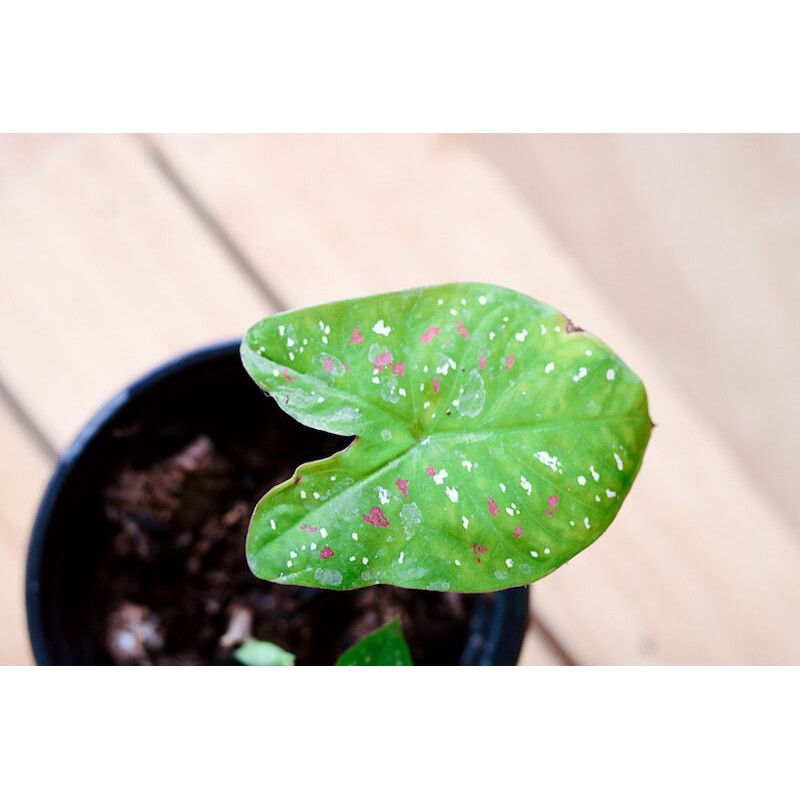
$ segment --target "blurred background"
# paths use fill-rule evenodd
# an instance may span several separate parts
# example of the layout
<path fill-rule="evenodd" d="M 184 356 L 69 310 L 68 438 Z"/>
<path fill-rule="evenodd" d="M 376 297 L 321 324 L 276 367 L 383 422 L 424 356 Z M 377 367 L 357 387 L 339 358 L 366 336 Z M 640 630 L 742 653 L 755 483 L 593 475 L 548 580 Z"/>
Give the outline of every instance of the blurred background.
<path fill-rule="evenodd" d="M 522 659 L 529 664 L 800 664 L 800 508 L 794 499 L 798 477 L 800 353 L 800 137 L 748 135 L 100 136 L 0 135 L 0 663 L 31 663 L 23 609 L 23 564 L 33 513 L 59 454 L 103 401 L 142 372 L 187 349 L 238 335 L 270 311 L 409 286 L 457 280 L 486 280 L 516 288 L 553 305 L 611 344 L 646 381 L 656 428 L 637 484 L 614 525 L 594 546 L 534 587 L 531 624 Z"/>

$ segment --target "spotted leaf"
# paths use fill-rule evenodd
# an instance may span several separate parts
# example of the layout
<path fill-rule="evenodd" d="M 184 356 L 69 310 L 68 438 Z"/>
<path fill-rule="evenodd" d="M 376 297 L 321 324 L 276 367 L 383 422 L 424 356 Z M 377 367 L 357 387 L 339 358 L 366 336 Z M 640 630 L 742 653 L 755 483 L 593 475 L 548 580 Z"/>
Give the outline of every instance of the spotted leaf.
<path fill-rule="evenodd" d="M 593 542 L 611 524 L 639 469 L 651 429 L 645 390 L 639 378 L 601 341 L 577 327 L 556 309 L 509 289 L 483 284 L 451 284 L 328 304 L 279 314 L 265 319 L 248 331 L 241 348 L 243 363 L 256 382 L 292 417 L 316 429 L 356 437 L 345 450 L 327 459 L 299 466 L 293 478 L 271 490 L 259 503 L 252 518 L 247 543 L 248 563 L 258 577 L 289 584 L 346 589 L 381 583 L 421 589 L 478 592 L 526 584 L 547 575 Z"/>

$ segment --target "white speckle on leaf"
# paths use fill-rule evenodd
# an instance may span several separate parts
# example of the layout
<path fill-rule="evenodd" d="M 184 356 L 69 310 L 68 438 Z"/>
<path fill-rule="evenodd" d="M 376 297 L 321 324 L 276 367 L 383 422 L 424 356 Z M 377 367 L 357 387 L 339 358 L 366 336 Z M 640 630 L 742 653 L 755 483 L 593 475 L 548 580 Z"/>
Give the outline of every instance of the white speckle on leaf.
<path fill-rule="evenodd" d="M 319 492 L 314 491 L 312 495 L 314 499 L 320 500 L 320 496 Z"/>
<path fill-rule="evenodd" d="M 401 386 L 398 390 L 398 394 L 402 397 L 405 397 L 407 393 L 406 394 L 406 389 L 402 387 Z"/>
<path fill-rule="evenodd" d="M 608 369 L 606 373 L 606 377 L 608 381 L 611 381 L 615 379 L 616 374 L 614 369 Z"/>
<path fill-rule="evenodd" d="M 532 550 L 530 553 L 533 558 L 538 558 L 538 554 L 537 552 Z"/>
<path fill-rule="evenodd" d="M 294 361 L 295 359 L 294 353 L 290 352 L 289 355 L 289 357 L 290 361 Z"/>
<path fill-rule="evenodd" d="M 354 555 L 352 556 L 350 556 L 348 560 L 349 562 L 353 562 L 356 560 L 356 556 Z"/>
<path fill-rule="evenodd" d="M 606 495 L 608 498 L 612 498 L 616 497 L 616 492 L 612 490 L 608 489 L 605 490 Z"/>
<path fill-rule="evenodd" d="M 387 429 L 383 429 L 381 432 L 381 437 L 384 441 L 388 441 L 392 439 L 393 435 L 391 430 Z"/>
<path fill-rule="evenodd" d="M 378 377 L 374 377 L 371 379 L 373 384 L 380 384 L 380 378 Z"/>
<path fill-rule="evenodd" d="M 390 499 L 388 490 L 383 487 L 378 486 L 378 495 L 380 503 L 384 505 L 388 503 Z"/>
<path fill-rule="evenodd" d="M 310 545 L 310 550 L 313 551 L 317 549 L 317 543 L 312 541 Z"/>
<path fill-rule="evenodd" d="M 276 524 L 274 519 L 270 519 L 270 527 L 272 530 L 276 530 Z"/>
<path fill-rule="evenodd" d="M 335 475 L 331 475 L 330 478 L 331 482 L 335 482 L 337 480 L 337 476 Z"/>
<path fill-rule="evenodd" d="M 292 560 L 288 560 L 287 563 L 287 567 L 291 567 L 293 566 L 293 562 Z"/>
<path fill-rule="evenodd" d="M 304 490 L 300 490 L 300 495 L 301 499 L 306 499 L 307 497 L 307 492 Z"/>
<path fill-rule="evenodd" d="M 465 530 L 468 529 L 469 525 L 469 520 L 466 516 L 462 516 L 461 518 L 463 527 Z"/>
<path fill-rule="evenodd" d="M 545 335 L 547 332 L 547 328 L 543 325 L 545 324 L 540 324 L 540 331 L 541 335 Z"/>
<path fill-rule="evenodd" d="M 353 540 L 356 541 L 360 540 L 359 539 L 358 533 L 354 532 L 351 535 Z"/>
<path fill-rule="evenodd" d="M 293 559 L 298 557 L 297 552 L 293 551 L 290 551 L 289 555 Z"/>
<path fill-rule="evenodd" d="M 515 339 L 519 342 L 524 342 L 528 335 L 528 331 L 527 329 L 523 329 L 522 331 L 515 334 Z"/>
<path fill-rule="evenodd" d="M 527 493 L 530 497 L 532 490 L 532 485 L 528 479 L 524 475 L 520 475 L 520 482 L 521 486 Z"/>
<path fill-rule="evenodd" d="M 480 297 L 479 295 L 478 301 L 480 305 L 484 305 L 487 303 L 487 299 L 485 296 L 481 295 Z"/>
<path fill-rule="evenodd" d="M 505 493 L 507 489 L 506 485 L 504 483 L 500 482 L 498 485 L 502 492 Z"/>
<path fill-rule="evenodd" d="M 461 565 L 461 564 L 460 560 L 456 559 L 455 558 L 454 563 L 455 565 L 460 567 Z"/>
<path fill-rule="evenodd" d="M 577 482 L 582 486 L 586 485 L 586 480 L 585 476 L 581 475 L 580 474 L 577 478 Z"/>
<path fill-rule="evenodd" d="M 505 563 L 506 567 L 510 569 L 511 568 L 513 567 L 513 560 L 510 558 L 506 558 Z"/>
<path fill-rule="evenodd" d="M 382 399 L 395 405 L 399 400 L 398 383 L 395 378 L 387 378 L 381 387 L 380 394 Z"/>
<path fill-rule="evenodd" d="M 401 552 L 398 558 L 398 564 L 402 565 L 405 557 L 404 551 L 401 551 Z"/>
<path fill-rule="evenodd" d="M 485 384 L 480 372 L 478 369 L 471 370 L 469 378 L 461 390 L 461 395 L 460 400 L 452 402 L 457 407 L 460 415 L 468 417 L 475 417 L 479 415 L 484 408 L 486 397 Z"/>
<path fill-rule="evenodd" d="M 548 374 L 553 371 L 555 367 L 554 362 L 550 361 L 545 367 L 545 374 Z"/>
<path fill-rule="evenodd" d="M 586 349 L 585 354 L 587 357 L 591 357 L 593 353 L 593 351 L 591 350 L 587 350 Z"/>
<path fill-rule="evenodd" d="M 573 381 L 577 383 L 583 379 L 588 374 L 588 370 L 584 367 L 580 367 L 577 374 L 572 377 Z"/>
<path fill-rule="evenodd" d="M 561 466 L 559 459 L 555 456 L 551 456 L 547 451 L 539 451 L 533 454 L 542 464 L 548 467 L 554 472 L 559 470 Z"/>
<path fill-rule="evenodd" d="M 447 470 L 443 468 L 443 469 L 439 470 L 438 473 L 433 476 L 434 483 L 437 485 L 441 485 L 448 476 Z"/>
<path fill-rule="evenodd" d="M 388 336 L 392 329 L 387 325 L 384 324 L 384 320 L 380 319 L 372 328 L 373 332 L 379 335 Z"/>
<path fill-rule="evenodd" d="M 583 520 L 585 528 L 588 529 L 591 527 L 590 522 L 588 517 L 584 517 L 584 520 Z"/>
<path fill-rule="evenodd" d="M 599 473 L 596 471 L 593 465 L 590 465 L 590 466 L 589 470 L 592 476 L 595 481 L 598 481 L 600 477 Z"/>
<path fill-rule="evenodd" d="M 362 565 L 367 565 L 369 561 L 368 557 L 364 556 L 366 557 L 362 557 Z"/>
<path fill-rule="evenodd" d="M 494 339 L 496 335 L 494 331 L 490 331 L 492 332 L 489 332 L 488 337 L 490 341 Z"/>
<path fill-rule="evenodd" d="M 623 470 L 623 462 L 621 458 L 617 453 L 613 453 L 613 454 L 618 470 Z"/>
<path fill-rule="evenodd" d="M 428 436 L 423 438 L 420 442 L 421 445 L 424 446 L 428 445 L 430 442 L 430 436 Z"/>
<path fill-rule="evenodd" d="M 463 459 L 465 460 L 462 460 L 461 465 L 469 472 L 471 472 L 473 466 L 472 462 L 467 459 Z"/>
<path fill-rule="evenodd" d="M 316 402 L 319 404 L 324 402 L 324 398 L 320 396 L 317 400 Z"/>
<path fill-rule="evenodd" d="M 601 499 L 599 495 L 595 495 L 595 500 L 596 502 L 600 502 Z"/>
<path fill-rule="evenodd" d="M 505 509 L 506 513 L 510 516 L 514 516 L 514 509 L 510 507 L 506 507 Z"/>
<path fill-rule="evenodd" d="M 449 499 L 454 503 L 458 502 L 459 494 L 457 489 L 449 486 L 445 488 L 445 492 Z"/>
<path fill-rule="evenodd" d="M 341 584 L 342 580 L 342 574 L 337 570 L 332 569 L 318 568 L 313 575 L 320 584 L 333 586 Z"/>
<path fill-rule="evenodd" d="M 326 528 L 322 527 L 320 529 L 320 535 L 322 539 L 327 538 L 328 534 Z"/>
<path fill-rule="evenodd" d="M 427 410 L 430 406 L 431 405 L 430 401 L 425 401 L 423 404 L 423 409 Z"/>
<path fill-rule="evenodd" d="M 549 548 L 545 548 L 544 551 L 544 553 L 545 555 L 549 555 L 551 551 L 550 550 Z"/>
<path fill-rule="evenodd" d="M 285 326 L 283 325 L 279 325 L 278 329 L 280 338 L 281 337 L 283 337 L 285 332 Z"/>

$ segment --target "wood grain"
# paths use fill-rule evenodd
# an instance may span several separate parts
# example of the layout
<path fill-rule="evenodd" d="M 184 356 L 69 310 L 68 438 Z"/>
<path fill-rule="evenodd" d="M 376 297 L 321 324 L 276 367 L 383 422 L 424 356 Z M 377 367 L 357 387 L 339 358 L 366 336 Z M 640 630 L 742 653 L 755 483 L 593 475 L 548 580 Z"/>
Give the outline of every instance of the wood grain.
<path fill-rule="evenodd" d="M 61 148 L 0 196 L 0 243 L 4 263 L 0 276 L 0 374 L 15 397 L 57 447 L 64 447 L 85 420 L 111 395 L 140 373 L 187 349 L 241 334 L 252 321 L 272 310 L 164 180 L 135 140 L 125 137 L 85 137 Z"/>
<path fill-rule="evenodd" d="M 797 663 L 800 659 L 800 635 L 784 621 L 800 613 L 800 544 L 792 530 L 743 470 L 731 450 L 664 369 L 660 358 L 624 321 L 584 272 L 555 245 L 538 218 L 493 168 L 460 141 L 433 137 L 165 137 L 158 137 L 158 146 L 206 208 L 229 230 L 246 257 L 290 304 L 301 305 L 382 290 L 454 280 L 486 280 L 515 288 L 552 303 L 612 345 L 646 381 L 657 426 L 637 486 L 614 525 L 602 540 L 535 588 L 537 613 L 579 663 Z"/>
<path fill-rule="evenodd" d="M 24 575 L 26 554 L 29 534 L 39 500 L 53 463 L 31 440 L 7 404 L 0 398 L 0 441 L 3 445 L 0 460 L 0 664 L 29 664 L 32 659 L 27 633 L 24 605 Z"/>

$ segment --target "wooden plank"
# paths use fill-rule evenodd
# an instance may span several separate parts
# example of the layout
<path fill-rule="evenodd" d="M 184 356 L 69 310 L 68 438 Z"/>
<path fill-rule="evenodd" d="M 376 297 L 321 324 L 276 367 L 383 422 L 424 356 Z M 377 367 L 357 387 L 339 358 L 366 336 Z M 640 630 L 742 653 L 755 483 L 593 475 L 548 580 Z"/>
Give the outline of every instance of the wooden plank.
<path fill-rule="evenodd" d="M 800 370 L 788 368 L 800 348 L 800 319 L 796 312 L 800 286 L 796 255 L 800 249 L 800 136 L 764 135 L 488 135 L 468 140 L 498 165 L 597 282 L 601 282 L 621 314 L 632 322 L 743 457 L 754 481 L 770 475 L 763 487 L 781 502 L 783 511 L 800 526 L 800 506 L 795 501 L 796 453 L 800 445 L 800 425 L 794 411 L 800 392 Z"/>
<path fill-rule="evenodd" d="M 58 447 L 64 446 L 89 416 L 118 389 L 143 371 L 186 349 L 241 335 L 249 323 L 272 310 L 164 179 L 135 140 L 127 137 L 85 137 L 63 146 L 18 179 L 0 195 L 0 250 L 4 264 L 0 274 L 0 374 L 14 396 Z"/>
<path fill-rule="evenodd" d="M 797 663 L 800 659 L 800 633 L 784 623 L 800 613 L 800 545 L 794 532 L 751 482 L 728 447 L 664 371 L 658 356 L 621 320 L 583 271 L 556 247 L 539 220 L 492 167 L 461 142 L 441 137 L 163 137 L 156 140 L 167 158 L 212 214 L 232 233 L 244 254 L 288 303 L 300 305 L 375 291 L 453 280 L 485 280 L 513 287 L 557 305 L 583 326 L 610 342 L 647 382 L 656 429 L 636 488 L 611 530 L 602 540 L 536 587 L 536 613 L 580 663 Z"/>
<path fill-rule="evenodd" d="M 0 397 L 0 441 L 3 445 L 0 460 L 0 665 L 27 664 L 32 662 L 24 608 L 24 574 L 29 534 L 37 506 L 52 467 L 52 462 L 35 444 L 4 401 Z"/>

